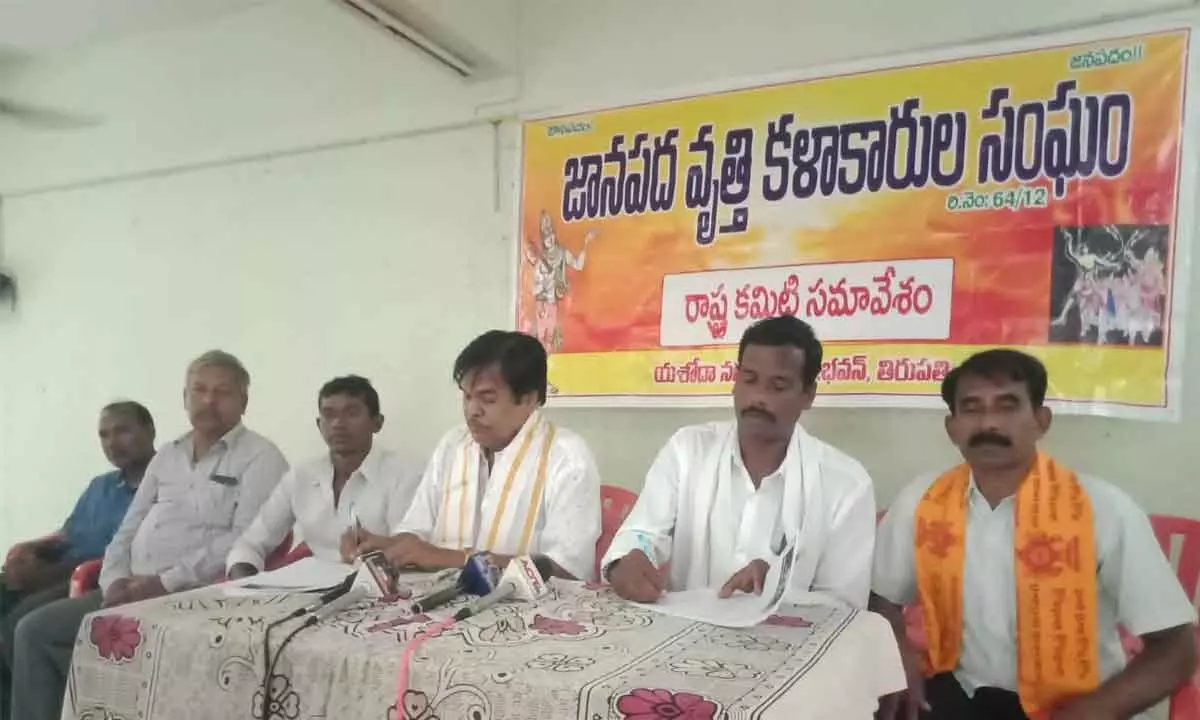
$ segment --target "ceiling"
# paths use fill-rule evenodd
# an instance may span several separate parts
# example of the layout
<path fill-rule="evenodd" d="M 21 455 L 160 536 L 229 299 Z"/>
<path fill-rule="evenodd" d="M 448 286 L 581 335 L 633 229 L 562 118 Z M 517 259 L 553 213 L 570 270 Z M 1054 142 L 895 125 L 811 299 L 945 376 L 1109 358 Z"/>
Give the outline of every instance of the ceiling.
<path fill-rule="evenodd" d="M 220 16 L 267 4 L 285 6 L 298 0 L 0 0 L 0 82 L 7 71 L 14 71 L 23 63 L 49 57 L 84 46 L 104 43 L 129 37 L 212 20 Z M 469 61 L 485 76 L 511 63 L 515 33 L 514 13 L 517 0 L 371 0 L 376 4 L 411 24 Z M 506 29 L 511 30 L 514 38 L 507 37 Z"/>
<path fill-rule="evenodd" d="M 0 0 L 0 59 L 13 59 L 50 54 L 77 46 L 155 30 L 205 19 L 227 12 L 252 6 L 269 0 Z"/>

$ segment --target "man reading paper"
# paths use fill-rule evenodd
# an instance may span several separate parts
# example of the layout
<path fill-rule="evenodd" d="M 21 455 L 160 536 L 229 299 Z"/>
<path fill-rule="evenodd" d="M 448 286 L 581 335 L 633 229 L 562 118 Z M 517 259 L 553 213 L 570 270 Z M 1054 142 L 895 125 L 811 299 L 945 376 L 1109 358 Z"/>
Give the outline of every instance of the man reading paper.
<path fill-rule="evenodd" d="M 599 475 L 591 452 L 581 437 L 553 423 L 539 411 L 547 394 L 547 353 L 537 339 L 524 333 L 492 330 L 474 339 L 455 360 L 453 376 L 461 391 L 465 424 L 448 432 L 438 444 L 407 515 L 396 529 L 396 537 L 364 543 L 360 551 L 381 547 L 393 565 L 431 570 L 462 566 L 471 552 L 490 552 L 499 566 L 515 555 L 538 554 L 551 559 L 556 576 L 586 580 L 594 575 L 595 544 L 600 533 Z"/>
<path fill-rule="evenodd" d="M 920 479 L 902 490 L 881 523 L 874 570 L 872 608 L 892 620 L 909 675 L 909 692 L 904 704 L 895 696 L 885 702 L 882 718 L 949 720 L 978 717 L 999 720 L 1127 720 L 1165 698 L 1191 675 L 1195 665 L 1194 610 L 1156 540 L 1147 518 L 1126 494 L 1102 480 L 1077 474 L 1036 447 L 1051 424 L 1051 411 L 1043 404 L 1048 384 L 1046 369 L 1038 359 L 1014 350 L 996 349 L 974 355 L 946 376 L 940 392 L 950 411 L 945 428 L 966 461 L 937 476 Z M 920 658 L 909 648 L 900 607 L 915 601 L 923 608 L 928 649 Z M 1142 638 L 1145 647 L 1127 666 L 1117 624 Z"/>
<path fill-rule="evenodd" d="M 664 590 L 677 591 L 711 587 L 725 597 L 737 592 L 761 593 L 770 561 L 794 544 L 796 553 L 784 601 L 798 600 L 803 593 L 818 592 L 827 599 L 865 608 L 868 597 L 875 526 L 873 483 L 861 463 L 807 433 L 797 422 L 813 402 L 822 361 L 822 346 L 809 324 L 786 315 L 761 321 L 744 331 L 738 350 L 738 370 L 733 389 L 735 420 L 685 427 L 670 439 L 650 468 L 639 500 L 616 535 L 601 564 L 616 593 L 637 602 L 655 602 Z M 669 574 L 661 569 L 670 561 Z"/>

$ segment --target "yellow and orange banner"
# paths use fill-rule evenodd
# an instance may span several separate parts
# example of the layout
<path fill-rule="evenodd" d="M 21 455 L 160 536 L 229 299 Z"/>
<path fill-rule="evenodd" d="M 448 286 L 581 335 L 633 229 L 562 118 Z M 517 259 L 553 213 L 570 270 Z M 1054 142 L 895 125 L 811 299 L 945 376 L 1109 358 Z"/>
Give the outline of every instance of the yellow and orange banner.
<path fill-rule="evenodd" d="M 753 321 L 778 314 L 793 314 L 810 322 L 825 345 L 819 397 L 832 405 L 925 406 L 936 402 L 944 373 L 971 353 L 997 345 L 1027 349 L 1047 362 L 1052 402 L 1068 411 L 1139 417 L 1177 417 L 1179 348 L 1171 346 L 1181 325 L 1174 297 L 1186 280 L 1190 217 L 1180 240 L 1181 155 L 1184 145 L 1189 29 L 1170 29 L 1083 42 L 1073 38 L 973 57 L 959 57 L 524 122 L 516 306 L 518 327 L 537 335 L 550 351 L 552 395 L 579 404 L 691 404 L 726 400 L 733 380 L 739 336 Z"/>

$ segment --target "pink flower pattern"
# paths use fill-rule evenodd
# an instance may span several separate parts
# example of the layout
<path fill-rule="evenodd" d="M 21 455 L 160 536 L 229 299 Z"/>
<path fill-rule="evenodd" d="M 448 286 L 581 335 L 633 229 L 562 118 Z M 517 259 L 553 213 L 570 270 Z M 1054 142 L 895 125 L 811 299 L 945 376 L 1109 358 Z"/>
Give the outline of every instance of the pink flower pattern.
<path fill-rule="evenodd" d="M 616 708 L 626 720 L 712 720 L 716 713 L 717 707 L 715 703 L 696 694 L 684 692 L 674 693 L 664 689 L 637 688 L 617 700 Z"/>
<path fill-rule="evenodd" d="M 138 619 L 117 614 L 95 616 L 91 622 L 89 637 L 91 643 L 96 649 L 100 657 L 119 663 L 132 660 L 142 640 L 140 629 L 140 623 Z"/>
<path fill-rule="evenodd" d="M 563 635 L 576 636 L 584 633 L 586 629 L 581 623 L 571 620 L 552 618 L 537 614 L 530 627 L 541 635 Z"/>

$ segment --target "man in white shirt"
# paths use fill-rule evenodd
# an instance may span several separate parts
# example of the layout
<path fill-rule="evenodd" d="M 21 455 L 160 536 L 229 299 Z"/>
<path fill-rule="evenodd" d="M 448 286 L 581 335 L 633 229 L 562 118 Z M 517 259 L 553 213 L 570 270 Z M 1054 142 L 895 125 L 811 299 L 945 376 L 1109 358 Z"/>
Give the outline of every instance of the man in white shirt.
<path fill-rule="evenodd" d="M 219 578 L 232 543 L 251 522 L 288 467 L 284 457 L 272 442 L 240 424 L 248 403 L 249 374 L 237 358 L 223 351 L 211 351 L 194 360 L 187 369 L 183 398 L 193 431 L 163 446 L 151 460 L 124 519 L 106 551 L 97 590 L 78 598 L 59 600 L 24 616 L 15 631 L 12 717 L 24 720 L 55 720 L 59 718 L 72 649 L 84 616 L 100 608 L 135 602 L 201 586 Z"/>
<path fill-rule="evenodd" d="M 594 574 L 595 545 L 600 533 L 599 477 L 592 454 L 581 437 L 553 423 L 538 410 L 545 403 L 547 388 L 547 356 L 544 347 L 533 337 L 524 333 L 492 330 L 474 339 L 457 357 L 452 376 L 461 390 L 465 425 L 450 430 L 437 445 L 407 516 L 393 531 L 398 534 L 386 543 L 367 542 L 359 551 L 382 546 L 393 565 L 431 570 L 462 566 L 472 552 L 489 552 L 499 566 L 515 555 L 544 555 L 552 562 L 557 577 L 588 579 Z"/>
<path fill-rule="evenodd" d="M 881 522 L 874 566 L 872 608 L 891 620 L 909 673 L 908 696 L 887 698 L 881 717 L 942 720 L 976 717 L 1000 720 L 1127 720 L 1157 703 L 1190 677 L 1195 667 L 1194 612 L 1154 535 L 1146 516 L 1124 492 L 1101 480 L 1077 474 L 1038 450 L 1038 443 L 1050 426 L 1052 413 L 1044 404 L 1048 383 L 1046 369 L 1038 359 L 1014 350 L 996 349 L 974 355 L 946 376 L 940 392 L 949 409 L 946 431 L 967 462 L 942 474 L 922 478 L 903 489 Z M 923 609 L 927 647 L 919 657 L 908 644 L 901 607 L 916 602 Z M 1144 650 L 1127 665 L 1117 625 L 1142 638 Z"/>
<path fill-rule="evenodd" d="M 386 537 L 408 510 L 420 477 L 395 454 L 374 443 L 374 437 L 382 429 L 384 421 L 377 391 L 366 378 L 352 375 L 329 380 L 319 391 L 317 427 L 328 448 L 328 453 L 288 471 L 248 528 L 235 543 L 227 559 L 228 575 L 236 579 L 262 571 L 267 556 L 281 544 L 289 531 L 293 532 L 294 545 L 303 542 L 317 559 L 352 562 L 357 545 L 373 536 Z"/>
<path fill-rule="evenodd" d="M 797 421 L 813 404 L 823 347 L 808 324 L 790 315 L 762 320 L 746 330 L 738 346 L 738 371 L 733 389 L 735 421 L 684 427 L 671 438 L 651 466 L 637 502 L 602 559 L 604 573 L 620 596 L 638 602 L 656 602 L 663 592 L 711 587 L 725 597 L 739 591 L 761 593 L 770 562 L 787 547 L 795 547 L 791 581 L 784 599 L 796 600 L 813 591 L 823 598 L 865 608 L 868 597 L 876 510 L 871 479 L 861 464 L 835 448 L 807 434 Z"/>

